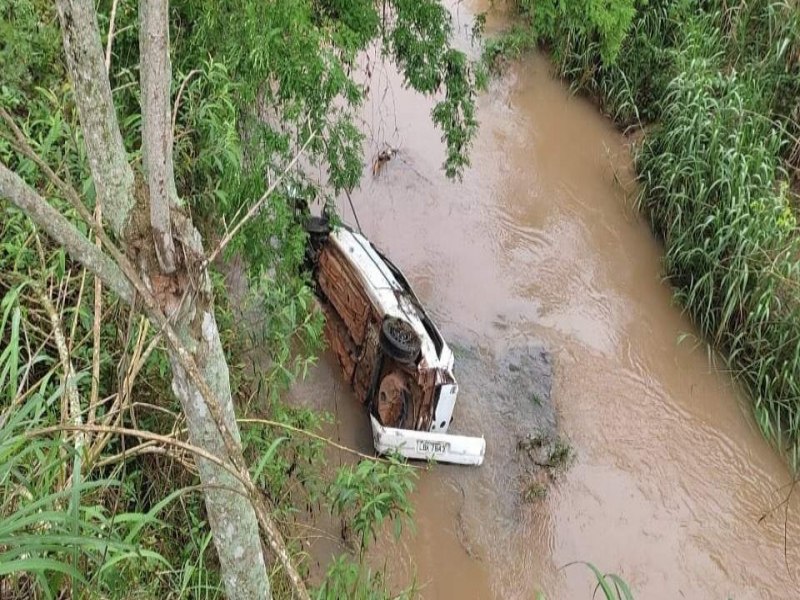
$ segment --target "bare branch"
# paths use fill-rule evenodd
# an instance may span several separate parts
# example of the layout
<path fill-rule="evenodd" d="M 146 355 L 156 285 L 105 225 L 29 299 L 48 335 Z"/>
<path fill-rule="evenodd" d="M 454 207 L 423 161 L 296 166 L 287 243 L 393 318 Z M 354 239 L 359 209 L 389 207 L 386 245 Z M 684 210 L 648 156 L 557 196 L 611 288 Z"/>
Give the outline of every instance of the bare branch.
<path fill-rule="evenodd" d="M 347 452 L 364 460 L 389 464 L 393 464 L 392 461 L 381 457 L 371 456 L 349 447 L 340 444 L 330 439 L 310 431 L 287 424 L 272 420 L 253 418 L 238 418 L 236 422 L 247 424 L 256 424 L 270 426 L 300 434 L 322 442 L 341 451 Z M 426 466 L 407 464 L 407 466 L 413 469 L 424 470 L 430 469 Z"/>
<path fill-rule="evenodd" d="M 46 293 L 39 291 L 38 295 L 50 320 L 63 372 L 62 378 L 63 394 L 63 403 L 62 422 L 67 420 L 74 425 L 82 425 L 80 397 L 77 385 L 77 375 L 70 358 L 63 330 L 62 320 L 55 307 Z M 81 451 L 85 443 L 85 438 L 82 432 L 79 432 L 75 439 L 75 448 L 77 452 Z"/>
<path fill-rule="evenodd" d="M 175 251 L 170 222 L 170 206 L 178 203 L 174 179 L 172 151 L 173 133 L 171 126 L 170 101 L 171 67 L 169 53 L 168 0 L 140 0 L 139 6 L 140 28 L 140 68 L 142 115 L 143 120 L 142 143 L 143 164 L 149 192 L 150 219 L 157 257 L 162 271 L 168 274 L 175 272 Z"/>
<path fill-rule="evenodd" d="M 78 108 L 87 154 L 97 193 L 106 209 L 106 216 L 116 234 L 121 236 L 134 203 L 134 180 L 122 139 L 112 98 L 96 16 L 93 0 L 58 0 L 57 5 L 68 68 L 75 92 L 75 101 Z"/>
<path fill-rule="evenodd" d="M 79 261 L 102 280 L 127 303 L 131 303 L 134 296 L 133 288 L 117 264 L 95 246 L 71 223 L 60 213 L 51 206 L 18 176 L 7 168 L 5 164 L 0 163 L 0 197 L 6 198 L 23 211 L 34 223 L 65 248 L 74 259 Z"/>
<path fill-rule="evenodd" d="M 88 423 L 93 424 L 95 420 L 96 410 L 99 396 L 100 362 L 100 332 L 102 313 L 103 296 L 102 291 L 102 279 L 96 275 L 94 279 L 93 320 L 92 373 L 91 388 L 89 408 Z M 102 230 L 102 212 L 99 200 L 95 209 L 96 227 Z M 102 253 L 102 246 L 99 236 L 95 235 L 95 247 Z"/>
<path fill-rule="evenodd" d="M 185 456 L 182 452 L 172 451 L 166 448 L 156 445 L 152 440 L 135 447 L 98 461 L 94 466 L 101 468 L 108 465 L 127 460 L 145 454 L 155 454 L 166 455 L 180 463 L 188 471 L 196 474 L 197 470 L 190 457 Z"/>
<path fill-rule="evenodd" d="M 146 361 L 148 356 L 160 339 L 159 335 L 154 336 L 143 355 L 142 351 L 149 327 L 149 322 L 146 317 L 141 316 L 137 339 L 133 349 L 131 359 L 110 407 L 105 414 L 101 424 L 115 426 L 121 422 L 123 411 L 129 407 L 131 393 L 136 377 Z M 110 439 L 112 434 L 105 434 L 98 437 L 97 442 L 89 449 L 87 463 L 93 466 Z M 97 406 L 90 404 L 88 424 L 93 424 Z"/>
<path fill-rule="evenodd" d="M 93 322 L 92 373 L 88 420 L 89 425 L 94 424 L 99 396 L 100 358 L 100 329 L 102 310 L 102 282 L 100 278 L 95 276 L 94 281 L 94 298 L 93 307 L 94 313 Z M 105 65 L 107 74 L 110 74 L 113 41 L 115 32 L 115 24 L 118 5 L 118 0 L 113 0 L 111 9 L 105 54 Z M 94 218 L 97 229 L 102 229 L 102 199 L 97 195 L 94 214 Z M 95 244 L 98 249 L 102 248 L 100 237 L 95 234 Z"/>
<path fill-rule="evenodd" d="M 115 30 L 115 21 L 118 3 L 118 0 L 113 0 L 110 16 L 105 55 L 105 63 L 106 71 L 110 73 L 111 57 L 111 53 Z"/>
<path fill-rule="evenodd" d="M 64 431 L 102 433 L 130 436 L 152 441 L 175 447 L 188 452 L 195 456 L 200 457 L 224 469 L 241 482 L 241 476 L 228 462 L 217 457 L 200 447 L 176 439 L 172 437 L 153 433 L 145 430 L 99 425 L 80 425 L 66 424 L 25 431 L 24 436 L 29 439 L 38 437 L 47 436 Z"/>

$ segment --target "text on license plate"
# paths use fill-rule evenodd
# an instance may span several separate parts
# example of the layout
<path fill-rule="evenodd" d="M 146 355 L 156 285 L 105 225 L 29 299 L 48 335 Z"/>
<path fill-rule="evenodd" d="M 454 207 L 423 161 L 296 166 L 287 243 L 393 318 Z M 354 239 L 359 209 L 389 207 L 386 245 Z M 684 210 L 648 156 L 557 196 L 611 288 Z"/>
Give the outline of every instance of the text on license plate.
<path fill-rule="evenodd" d="M 417 451 L 425 453 L 433 453 L 435 454 L 447 452 L 451 446 L 449 442 L 421 440 L 417 440 Z"/>

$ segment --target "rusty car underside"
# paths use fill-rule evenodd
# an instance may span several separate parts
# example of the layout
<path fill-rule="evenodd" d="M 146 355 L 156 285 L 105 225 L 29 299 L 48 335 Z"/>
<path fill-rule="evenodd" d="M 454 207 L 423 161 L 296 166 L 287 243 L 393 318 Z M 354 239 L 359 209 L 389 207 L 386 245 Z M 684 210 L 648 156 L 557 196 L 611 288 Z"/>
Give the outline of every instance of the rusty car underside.
<path fill-rule="evenodd" d="M 411 458 L 435 458 L 468 464 L 480 464 L 485 446 L 483 439 L 445 435 L 450 424 L 459 387 L 453 374 L 454 356 L 401 272 L 363 236 L 345 227 L 330 229 L 322 219 L 310 220 L 308 261 L 326 322 L 325 333 L 326 339 L 358 401 L 367 408 L 372 418 L 376 450 L 380 444 L 377 436 L 392 440 L 392 447 Z M 452 451 L 453 441 L 458 447 L 455 458 Z M 422 433 L 409 437 L 411 431 Z"/>
<path fill-rule="evenodd" d="M 428 431 L 432 424 L 436 383 L 446 381 L 456 383 L 452 375 L 429 365 L 422 354 L 413 362 L 402 362 L 382 351 L 380 333 L 385 316 L 368 296 L 359 273 L 355 270 L 342 245 L 335 243 L 327 243 L 319 250 L 317 280 L 327 323 L 325 331 L 326 338 L 342 369 L 346 380 L 351 384 L 358 400 L 372 410 L 383 425 Z M 407 310 L 417 312 L 416 298 L 403 298 Z"/>

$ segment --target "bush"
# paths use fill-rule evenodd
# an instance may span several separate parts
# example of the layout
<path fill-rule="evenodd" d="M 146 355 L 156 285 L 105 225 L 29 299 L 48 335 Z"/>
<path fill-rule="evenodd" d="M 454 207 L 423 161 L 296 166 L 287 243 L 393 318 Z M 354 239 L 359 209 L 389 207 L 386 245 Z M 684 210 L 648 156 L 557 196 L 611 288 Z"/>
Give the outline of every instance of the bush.
<path fill-rule="evenodd" d="M 780 444 L 787 441 L 793 465 L 800 459 L 800 345 L 800 308 L 796 287 L 800 279 L 800 244 L 786 179 L 779 156 L 782 145 L 781 130 L 757 111 L 763 101 L 749 78 L 733 73 L 724 75 L 708 59 L 694 58 L 687 61 L 680 75 L 669 83 L 659 126 L 644 144 L 636 162 L 644 183 L 640 198 L 656 229 L 663 236 L 666 247 L 665 267 L 679 298 L 706 337 L 724 352 L 736 373 L 747 385 L 754 396 L 757 419 L 765 434 Z"/>

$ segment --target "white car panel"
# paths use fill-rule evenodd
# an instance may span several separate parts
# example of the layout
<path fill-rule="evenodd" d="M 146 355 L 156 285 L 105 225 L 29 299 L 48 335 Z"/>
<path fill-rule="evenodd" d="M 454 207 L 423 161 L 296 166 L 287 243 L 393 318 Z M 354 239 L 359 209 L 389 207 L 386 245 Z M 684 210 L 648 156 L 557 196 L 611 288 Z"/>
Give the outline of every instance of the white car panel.
<path fill-rule="evenodd" d="M 382 426 L 374 416 L 370 415 L 372 425 L 374 448 L 380 454 L 387 454 L 395 452 L 406 458 L 420 460 L 433 460 L 444 463 L 479 466 L 483 463 L 486 447 L 485 438 L 391 428 Z"/>

